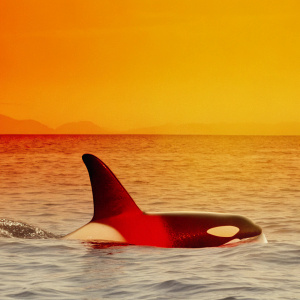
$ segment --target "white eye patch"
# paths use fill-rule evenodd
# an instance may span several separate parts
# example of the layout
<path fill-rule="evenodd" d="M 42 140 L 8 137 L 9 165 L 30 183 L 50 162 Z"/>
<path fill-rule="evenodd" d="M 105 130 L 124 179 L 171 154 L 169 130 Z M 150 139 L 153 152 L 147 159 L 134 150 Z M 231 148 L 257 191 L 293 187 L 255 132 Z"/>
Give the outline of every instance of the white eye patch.
<path fill-rule="evenodd" d="M 231 237 L 235 235 L 235 234 L 239 232 L 239 228 L 234 226 L 217 226 L 219 227 L 214 227 L 207 230 L 207 233 L 218 237 Z"/>

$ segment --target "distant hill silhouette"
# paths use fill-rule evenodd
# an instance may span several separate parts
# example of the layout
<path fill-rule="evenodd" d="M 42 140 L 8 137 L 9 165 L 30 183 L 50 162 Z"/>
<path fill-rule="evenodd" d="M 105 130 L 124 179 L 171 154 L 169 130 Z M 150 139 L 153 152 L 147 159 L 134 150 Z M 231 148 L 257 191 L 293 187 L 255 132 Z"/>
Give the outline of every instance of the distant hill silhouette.
<path fill-rule="evenodd" d="M 198 135 L 300 135 L 300 122 L 288 123 L 289 122 L 274 124 L 240 123 L 224 123 L 206 124 L 196 123 L 176 125 L 174 124 L 168 124 L 161 126 L 134 129 L 124 132 L 113 132 L 107 129 L 102 128 L 91 122 L 87 121 L 73 122 L 64 124 L 55 129 L 53 129 L 39 122 L 32 120 L 17 120 L 0 114 L 0 134 L 110 134 L 114 133 L 125 134 L 179 134 L 187 135 L 191 134 Z"/>
<path fill-rule="evenodd" d="M 39 122 L 32 120 L 18 120 L 2 115 L 0 115 L 0 134 L 51 134 L 55 133 L 54 130 Z"/>
<path fill-rule="evenodd" d="M 56 129 L 51 128 L 39 122 L 32 120 L 17 120 L 0 114 L 0 134 L 105 134 L 112 133 L 107 130 L 100 127 L 91 122 L 87 121 L 83 121 L 77 122 L 67 123 L 60 126 Z"/>
<path fill-rule="evenodd" d="M 107 134 L 110 132 L 109 131 L 102 128 L 89 121 L 81 121 L 79 122 L 73 122 L 64 124 L 55 129 L 55 133 L 60 134 Z"/>
<path fill-rule="evenodd" d="M 190 134 L 199 135 L 300 135 L 300 123 L 296 122 L 282 122 L 284 123 L 272 124 L 246 123 L 221 123 L 207 124 L 195 123 L 175 125 L 176 124 L 168 124 L 160 126 L 143 128 L 134 129 L 126 132 L 132 134 L 173 134 L 192 135 Z"/>

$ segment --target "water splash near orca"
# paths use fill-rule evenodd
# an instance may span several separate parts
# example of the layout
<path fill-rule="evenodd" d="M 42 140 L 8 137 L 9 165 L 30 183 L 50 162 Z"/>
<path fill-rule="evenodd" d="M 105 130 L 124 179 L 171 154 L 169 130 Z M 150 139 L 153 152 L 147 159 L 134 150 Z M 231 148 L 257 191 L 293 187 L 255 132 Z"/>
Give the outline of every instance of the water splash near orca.
<path fill-rule="evenodd" d="M 58 238 L 58 236 L 54 234 L 37 227 L 27 224 L 23 222 L 12 220 L 10 220 L 2 218 L 1 220 L 0 218 L 0 237 L 11 238 L 33 239 L 41 239 Z"/>

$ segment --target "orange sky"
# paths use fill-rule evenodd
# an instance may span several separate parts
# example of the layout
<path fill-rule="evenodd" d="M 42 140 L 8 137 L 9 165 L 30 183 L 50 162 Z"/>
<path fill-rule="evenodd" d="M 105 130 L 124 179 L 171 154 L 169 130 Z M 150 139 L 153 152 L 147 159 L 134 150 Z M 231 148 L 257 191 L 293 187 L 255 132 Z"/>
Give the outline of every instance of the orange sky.
<path fill-rule="evenodd" d="M 300 1 L 256 0 L 204 0 L 171 1 L 161 0 L 115 0 L 69 0 L 30 0 L 22 1 L 0 0 L 0 113 L 18 119 L 34 119 L 52 127 L 71 121 L 88 120 L 100 126 L 116 129 L 125 129 L 175 123 L 252 122 L 274 123 L 284 121 L 300 121 Z"/>

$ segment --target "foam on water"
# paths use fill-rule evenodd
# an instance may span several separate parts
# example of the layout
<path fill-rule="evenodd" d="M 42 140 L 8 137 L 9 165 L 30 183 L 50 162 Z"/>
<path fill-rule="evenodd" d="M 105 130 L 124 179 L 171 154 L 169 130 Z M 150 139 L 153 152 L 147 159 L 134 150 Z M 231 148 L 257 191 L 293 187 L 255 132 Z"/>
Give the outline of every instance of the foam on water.
<path fill-rule="evenodd" d="M 33 239 L 58 238 L 56 237 L 59 237 L 55 235 L 42 229 L 22 222 L 11 220 L 4 219 L 0 219 L 0 237 L 14 238 Z"/>

